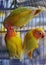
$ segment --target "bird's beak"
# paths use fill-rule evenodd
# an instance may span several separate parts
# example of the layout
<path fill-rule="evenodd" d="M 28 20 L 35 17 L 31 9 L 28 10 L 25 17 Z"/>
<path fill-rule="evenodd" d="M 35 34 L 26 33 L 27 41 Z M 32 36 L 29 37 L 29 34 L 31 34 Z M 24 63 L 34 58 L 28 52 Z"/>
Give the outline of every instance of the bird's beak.
<path fill-rule="evenodd" d="M 45 34 L 46 33 L 42 34 L 42 38 L 46 37 L 45 36 Z"/>

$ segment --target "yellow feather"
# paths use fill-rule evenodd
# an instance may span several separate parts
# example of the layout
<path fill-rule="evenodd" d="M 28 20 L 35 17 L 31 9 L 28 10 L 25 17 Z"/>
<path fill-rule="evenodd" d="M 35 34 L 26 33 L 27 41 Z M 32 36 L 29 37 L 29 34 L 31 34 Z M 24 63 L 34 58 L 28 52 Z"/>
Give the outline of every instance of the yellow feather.
<path fill-rule="evenodd" d="M 20 59 L 21 54 L 23 50 L 22 49 L 22 41 L 20 37 L 18 36 L 13 37 L 15 36 L 11 37 L 10 38 L 6 40 L 6 46 L 9 51 L 10 57 L 15 57 L 19 59 Z"/>

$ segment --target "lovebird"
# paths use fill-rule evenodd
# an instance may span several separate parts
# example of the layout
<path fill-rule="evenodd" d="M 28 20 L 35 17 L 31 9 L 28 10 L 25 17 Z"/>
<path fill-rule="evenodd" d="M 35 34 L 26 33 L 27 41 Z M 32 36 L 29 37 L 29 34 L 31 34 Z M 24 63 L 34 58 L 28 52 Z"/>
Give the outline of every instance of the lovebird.
<path fill-rule="evenodd" d="M 9 57 L 12 58 L 20 59 L 22 54 L 23 54 L 22 41 L 22 39 L 18 36 L 20 35 L 16 35 L 18 34 L 14 31 L 14 29 L 10 24 L 6 24 L 5 26 L 7 30 L 7 32 L 5 36 L 6 49 L 7 49 L 9 53 Z"/>
<path fill-rule="evenodd" d="M 44 38 L 45 34 L 44 30 L 43 29 L 39 27 L 40 28 L 36 28 L 32 29 L 26 33 L 24 37 L 23 48 L 24 49 L 26 54 L 27 54 L 29 58 L 32 58 L 33 51 L 39 47 L 38 42 L 39 39 L 40 41 L 40 38 Z"/>
<path fill-rule="evenodd" d="M 31 18 L 33 18 L 37 15 L 42 11 L 40 8 L 35 9 L 28 7 L 19 7 L 17 8 L 11 12 L 9 16 L 8 15 L 4 21 L 4 27 L 5 25 L 5 24 L 9 23 L 13 26 L 16 26 L 21 28 L 22 27 L 26 25 L 26 23 L 27 25 L 29 21 L 33 19 Z"/>

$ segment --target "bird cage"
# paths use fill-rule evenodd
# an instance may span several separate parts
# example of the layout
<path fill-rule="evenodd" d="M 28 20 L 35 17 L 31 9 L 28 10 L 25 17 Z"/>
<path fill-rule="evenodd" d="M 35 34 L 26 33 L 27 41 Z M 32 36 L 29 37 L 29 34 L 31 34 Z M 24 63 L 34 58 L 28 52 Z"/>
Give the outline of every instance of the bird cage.
<path fill-rule="evenodd" d="M 42 11 L 44 12 L 42 12 L 35 17 L 31 20 L 30 19 L 29 23 L 21 28 L 19 28 L 15 27 L 17 32 L 18 32 L 19 36 L 21 36 L 23 42 L 24 38 L 24 37 L 26 33 L 27 32 L 32 29 L 35 28 L 39 27 L 43 28 L 46 33 L 46 10 L 43 9 L 44 7 L 46 9 L 46 0 L 0 0 L 0 13 L 1 11 L 0 16 L 0 65 L 44 65 L 45 64 L 46 65 L 46 35 L 44 39 L 39 41 L 39 50 L 40 54 L 37 58 L 33 59 L 30 59 L 26 58 L 22 61 L 24 62 L 21 62 L 17 59 L 9 59 L 9 55 L 7 49 L 6 51 L 6 47 L 4 37 L 7 31 L 4 27 L 3 24 L 4 20 L 11 12 L 12 11 L 17 8 L 21 6 L 27 6 L 30 7 L 28 6 L 35 8 L 39 8 L 39 7 L 44 10 Z"/>

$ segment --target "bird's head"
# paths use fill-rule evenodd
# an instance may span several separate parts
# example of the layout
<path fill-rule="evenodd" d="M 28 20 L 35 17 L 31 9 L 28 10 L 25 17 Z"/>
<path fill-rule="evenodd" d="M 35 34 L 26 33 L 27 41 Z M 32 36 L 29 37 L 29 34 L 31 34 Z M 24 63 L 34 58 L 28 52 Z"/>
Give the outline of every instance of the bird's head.
<path fill-rule="evenodd" d="M 13 30 L 14 30 L 13 26 L 8 22 L 4 24 L 4 26 L 8 31 Z"/>
<path fill-rule="evenodd" d="M 13 30 L 13 27 L 9 21 L 9 20 L 10 19 L 6 18 L 3 23 L 4 27 L 8 30 Z"/>
<path fill-rule="evenodd" d="M 45 33 L 43 29 L 41 28 L 36 28 L 34 29 L 33 30 L 33 36 L 37 39 L 44 38 L 45 37 Z"/>

